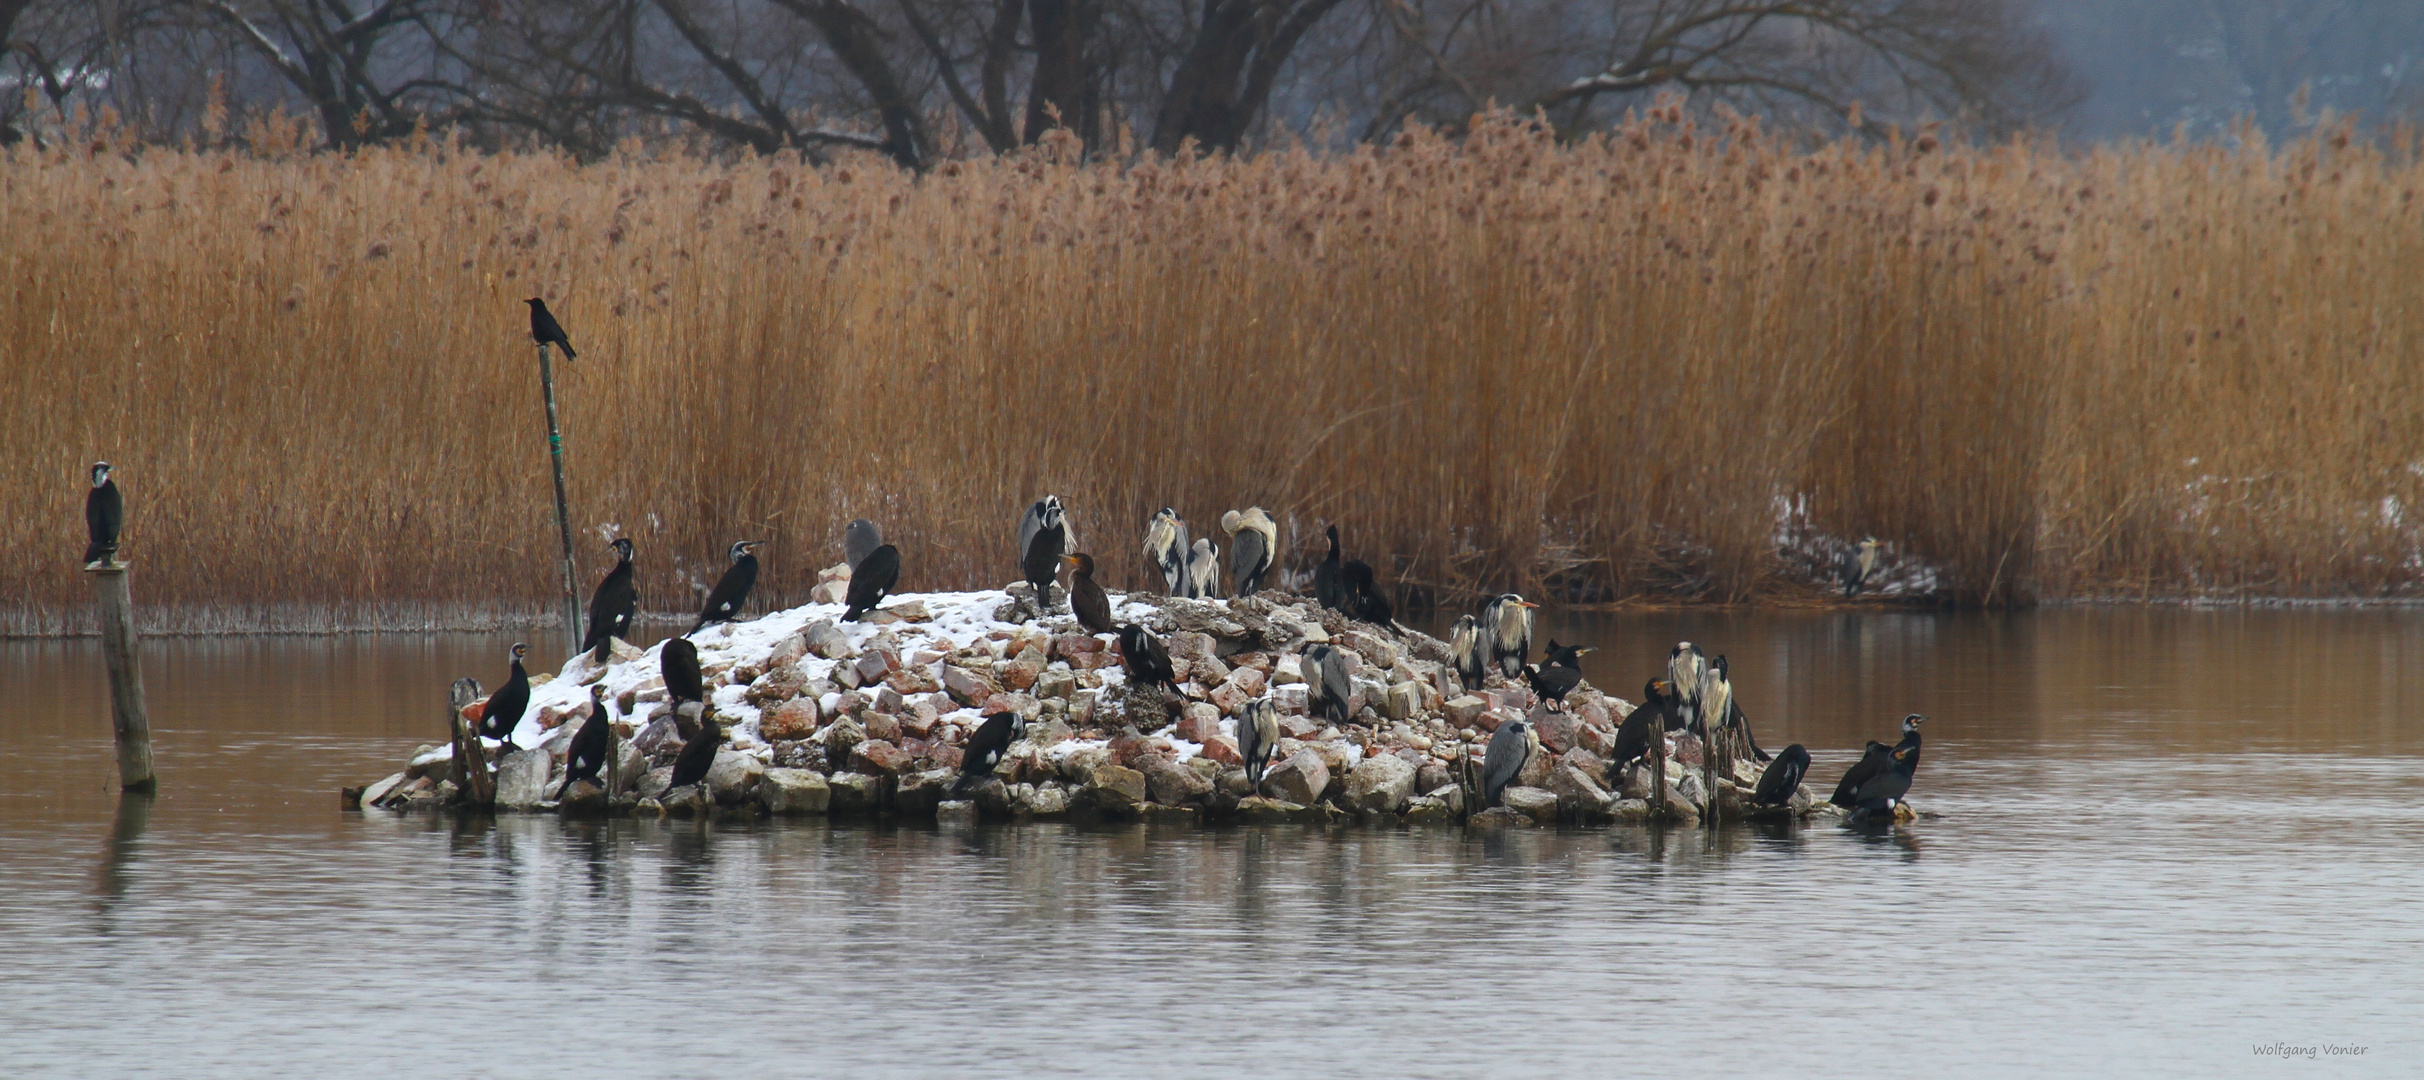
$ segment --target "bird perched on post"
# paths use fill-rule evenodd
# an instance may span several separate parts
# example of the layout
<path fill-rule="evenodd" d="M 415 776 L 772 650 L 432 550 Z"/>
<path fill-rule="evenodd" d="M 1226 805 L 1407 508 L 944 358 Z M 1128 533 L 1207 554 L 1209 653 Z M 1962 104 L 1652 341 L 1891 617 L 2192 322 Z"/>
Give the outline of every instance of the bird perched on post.
<path fill-rule="evenodd" d="M 1902 724 L 1902 741 L 1893 746 L 1874 741 L 1868 742 L 1862 758 L 1847 770 L 1829 802 L 1837 806 L 1855 809 L 1860 805 L 1870 784 L 1894 769 L 1907 753 L 1911 772 L 1915 773 L 1920 747 L 1919 726 L 1927 718 L 1920 714 L 1907 714 Z M 1908 776 L 1902 780 L 1903 791 L 1907 791 Z M 1892 798 L 1899 798 L 1901 792 L 1894 792 Z"/>
<path fill-rule="evenodd" d="M 1642 699 L 1619 726 L 1611 756 L 1611 766 L 1623 766 L 1646 755 L 1651 748 L 1651 740 L 1663 738 L 1664 732 L 1677 727 L 1672 715 L 1673 694 L 1670 681 L 1655 677 L 1645 684 Z"/>
<path fill-rule="evenodd" d="M 1131 684 L 1148 687 L 1157 686 L 1171 693 L 1177 693 L 1174 668 L 1164 643 L 1144 627 L 1134 624 L 1122 624 L 1117 629 L 1124 670 Z"/>
<path fill-rule="evenodd" d="M 632 542 L 626 538 L 616 538 L 607 545 L 617 556 L 616 565 L 599 584 L 592 597 L 587 631 L 582 646 L 584 650 L 593 650 L 592 657 L 595 662 L 604 663 L 610 655 L 610 640 L 626 637 L 637 607 Z"/>
<path fill-rule="evenodd" d="M 1094 579 L 1094 561 L 1088 553 L 1063 556 L 1063 562 L 1073 568 L 1069 589 L 1071 609 L 1081 627 L 1091 634 L 1118 633 L 1119 629 L 1112 616 L 1107 594 Z"/>
<path fill-rule="evenodd" d="M 88 542 L 83 561 L 86 569 L 101 569 L 113 565 L 124 520 L 124 506 L 121 494 L 111 477 L 113 467 L 108 461 L 98 461 L 90 469 L 91 485 L 85 504 L 85 518 L 88 529 Z"/>
<path fill-rule="evenodd" d="M 1787 804 L 1798 789 L 1811 762 L 1810 755 L 1802 744 L 1792 744 L 1775 757 L 1760 777 L 1751 800 L 1755 806 L 1781 806 Z"/>
<path fill-rule="evenodd" d="M 1073 532 L 1068 526 L 1063 505 L 1056 495 L 1048 494 L 1027 510 L 1019 525 L 1018 541 L 1023 579 L 1034 590 L 1036 611 L 1047 614 L 1051 609 L 1050 590 L 1063 556 L 1074 552 L 1077 542 Z"/>
<path fill-rule="evenodd" d="M 1348 594 L 1343 574 L 1338 528 L 1333 524 L 1325 529 L 1329 549 L 1324 560 L 1315 567 L 1313 581 L 1314 594 L 1321 607 L 1348 612 Z"/>
<path fill-rule="evenodd" d="M 1262 779 L 1272 759 L 1276 757 L 1280 735 L 1276 707 L 1267 697 L 1247 700 L 1236 724 L 1238 750 L 1255 795 L 1260 795 Z"/>
<path fill-rule="evenodd" d="M 1189 541 L 1185 524 L 1173 508 L 1163 507 L 1150 518 L 1145 534 L 1143 550 L 1147 565 L 1160 574 L 1165 585 L 1165 595 L 1187 596 Z"/>
<path fill-rule="evenodd" d="M 557 790 L 559 800 L 577 781 L 586 780 L 595 784 L 605 763 L 611 718 L 605 698 L 605 687 L 602 681 L 590 685 L 591 697 L 589 715 L 568 746 L 565 759 L 566 775 Z"/>
<path fill-rule="evenodd" d="M 985 778 L 991 776 L 1011 745 L 1024 735 L 1025 725 L 1023 718 L 1017 711 L 1005 709 L 988 715 L 965 745 L 961 773 L 954 782 L 952 790 L 955 796 Z"/>
<path fill-rule="evenodd" d="M 1341 725 L 1350 723 L 1353 687 L 1344 658 L 1328 645 L 1316 644 L 1300 655 L 1300 671 L 1307 685 L 1307 711 Z"/>
<path fill-rule="evenodd" d="M 1688 640 L 1676 644 L 1670 651 L 1667 677 L 1675 696 L 1672 703 L 1675 715 L 1685 729 L 1698 732 L 1699 698 L 1707 668 L 1703 652 Z"/>
<path fill-rule="evenodd" d="M 712 715 L 701 715 L 699 731 L 685 741 L 674 762 L 670 782 L 665 794 L 703 782 L 711 769 L 723 739 L 719 724 Z"/>
<path fill-rule="evenodd" d="M 712 622 L 730 622 L 736 620 L 746 603 L 758 572 L 758 561 L 753 552 L 764 541 L 738 541 L 730 547 L 728 554 L 732 564 L 711 591 L 697 621 L 688 633 L 694 634 Z"/>
<path fill-rule="evenodd" d="M 577 359 L 577 353 L 570 343 L 567 335 L 540 297 L 526 299 L 530 309 L 531 335 L 534 341 L 542 345 L 552 344 L 561 348 L 568 360 Z"/>
<path fill-rule="evenodd" d="M 531 687 L 523 661 L 528 649 L 527 643 L 515 642 L 510 648 L 510 677 L 485 703 L 477 728 L 481 737 L 508 742 L 527 708 L 531 694 Z"/>
<path fill-rule="evenodd" d="M 1218 550 L 1208 538 L 1198 538 L 1194 542 L 1187 558 L 1185 571 L 1186 583 L 1185 596 L 1198 599 L 1217 598 L 1219 570 Z"/>
<path fill-rule="evenodd" d="M 1719 728 L 1740 739 L 1750 750 L 1755 761 L 1767 764 L 1772 756 L 1760 748 L 1748 726 L 1747 718 L 1740 706 L 1738 697 L 1733 694 L 1730 683 L 1730 671 L 1726 657 L 1722 654 L 1708 661 L 1709 670 L 1724 684 L 1726 697 L 1725 716 Z M 1712 705 L 1707 711 L 1716 712 Z"/>
<path fill-rule="evenodd" d="M 1393 626 L 1393 606 L 1382 589 L 1378 586 L 1373 568 L 1361 560 L 1349 560 L 1341 567 L 1347 593 L 1345 609 L 1353 618 L 1382 627 Z"/>
<path fill-rule="evenodd" d="M 1249 597 L 1260 589 L 1277 547 L 1276 528 L 1267 513 L 1259 505 L 1242 512 L 1230 510 L 1221 517 L 1221 527 L 1231 538 L 1232 598 Z"/>
<path fill-rule="evenodd" d="M 1861 540 L 1854 549 L 1844 552 L 1839 563 L 1839 573 L 1845 598 L 1852 598 L 1858 594 L 1874 571 L 1878 560 L 1879 544 L 1875 537 L 1869 536 Z"/>
<path fill-rule="evenodd" d="M 871 521 L 863 518 L 851 521 L 845 528 L 845 563 L 854 573 L 863 560 L 884 544 L 880 527 Z"/>
<path fill-rule="evenodd" d="M 1453 668 L 1463 689 L 1467 691 L 1476 691 L 1482 688 L 1489 661 L 1479 623 L 1471 613 L 1460 616 L 1452 628 L 1449 645 Z"/>
<path fill-rule="evenodd" d="M 1513 593 L 1497 596 L 1485 606 L 1481 623 L 1490 662 L 1499 668 L 1504 677 L 1510 680 L 1518 678 L 1528 658 L 1532 636 L 1533 610 L 1538 606 Z"/>
<path fill-rule="evenodd" d="M 900 571 L 900 558 L 896 546 L 885 544 L 873 550 L 854 570 L 846 592 L 846 609 L 842 621 L 856 621 L 875 608 L 897 584 Z"/>
<path fill-rule="evenodd" d="M 1504 722 L 1492 736 L 1487 745 L 1482 773 L 1484 806 L 1497 806 L 1505 788 L 1519 778 L 1533 756 L 1540 751 L 1540 745 L 1528 720 L 1517 719 Z"/>

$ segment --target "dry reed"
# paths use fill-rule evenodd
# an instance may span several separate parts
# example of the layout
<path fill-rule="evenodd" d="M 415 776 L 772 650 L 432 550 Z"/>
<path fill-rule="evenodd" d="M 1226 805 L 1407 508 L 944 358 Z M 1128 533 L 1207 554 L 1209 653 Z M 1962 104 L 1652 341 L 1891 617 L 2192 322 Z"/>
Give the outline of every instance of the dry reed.
<path fill-rule="evenodd" d="M 587 165 L 541 154 L 479 156 L 436 145 L 339 157 L 17 147 L 0 160 L 0 456 L 0 579 L 13 632 L 73 630 L 87 601 L 75 567 L 84 463 L 119 464 L 143 598 L 183 627 L 441 625 L 543 614 L 555 578 L 539 397 L 520 299 L 545 294 L 583 352 L 565 372 L 571 491 L 591 580 L 611 529 L 637 540 L 651 609 L 692 608 L 731 539 L 767 537 L 765 601 L 799 601 L 852 516 L 875 517 L 904 551 L 908 589 L 996 585 L 1015 577 L 1011 526 L 1029 499 L 1058 491 L 1114 581 L 1144 582 L 1137 537 L 1152 508 L 1173 504 L 1203 533 L 1231 506 L 1268 506 L 1298 560 L 1336 520 L 1352 552 L 1439 599 L 1508 586 L 1582 598 L 1758 599 L 1807 591 L 1779 542 L 1779 507 L 1795 500 L 1824 535 L 1874 534 L 1933 567 L 1955 603 L 2117 596 L 2387 596 L 2416 591 L 2424 409 L 2414 358 L 2424 323 L 2424 237 L 2414 200 L 2424 166 L 2338 133 L 2271 149 L 2152 145 L 2068 155 L 2045 146 L 1797 145 L 1741 124 L 1714 133 L 1660 111 L 1608 137 L 1564 145 L 1503 121 L 1456 143 L 1415 135 L 1386 150 L 1080 167 L 1038 156 L 954 164 L 921 179 L 881 167 L 638 155 Z"/>

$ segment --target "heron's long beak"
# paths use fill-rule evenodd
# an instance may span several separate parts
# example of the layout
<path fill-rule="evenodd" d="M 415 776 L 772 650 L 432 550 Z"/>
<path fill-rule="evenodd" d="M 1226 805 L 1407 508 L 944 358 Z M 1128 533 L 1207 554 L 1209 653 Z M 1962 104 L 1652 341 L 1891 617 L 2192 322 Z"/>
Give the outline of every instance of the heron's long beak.
<path fill-rule="evenodd" d="M 1528 609 L 1538 608 L 1539 604 L 1528 601 L 1519 601 L 1519 606 Z"/>

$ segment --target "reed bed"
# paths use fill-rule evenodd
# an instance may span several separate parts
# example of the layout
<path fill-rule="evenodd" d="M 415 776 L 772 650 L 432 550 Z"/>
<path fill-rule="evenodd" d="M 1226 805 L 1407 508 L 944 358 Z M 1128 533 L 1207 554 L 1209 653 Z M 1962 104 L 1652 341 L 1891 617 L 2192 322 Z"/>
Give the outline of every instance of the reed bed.
<path fill-rule="evenodd" d="M 0 584 L 12 633 L 77 630 L 88 599 L 77 569 L 83 466 L 101 457 L 119 464 L 141 597 L 167 628 L 434 626 L 543 617 L 558 579 L 537 374 L 521 299 L 546 295 L 582 353 L 561 371 L 584 589 L 604 567 L 606 535 L 634 537 L 651 610 L 693 609 L 732 539 L 767 538 L 760 604 L 802 601 L 850 517 L 874 517 L 904 552 L 906 589 L 994 586 L 1016 577 L 1012 526 L 1029 500 L 1057 491 L 1114 582 L 1147 580 L 1137 546 L 1151 510 L 1174 505 L 1203 535 L 1229 507 L 1269 507 L 1295 566 L 1314 559 L 1324 523 L 1419 601 L 1513 588 L 1569 600 L 1760 601 L 1812 596 L 1811 557 L 1866 533 L 1932 569 L 1947 603 L 2010 604 L 2069 598 L 2403 596 L 2417 592 L 2424 479 L 2424 244 L 2416 157 L 2330 132 L 2286 146 L 2151 145 L 2068 153 L 2044 144 L 1805 143 L 1656 110 L 1608 136 L 1562 144 L 1512 120 L 1357 152 L 1075 165 L 1042 151 L 911 176 L 867 161 L 838 167 L 635 152 L 590 165 L 537 152 L 479 156 L 439 143 L 337 156 L 18 146 L 0 160 L 0 457 Z"/>

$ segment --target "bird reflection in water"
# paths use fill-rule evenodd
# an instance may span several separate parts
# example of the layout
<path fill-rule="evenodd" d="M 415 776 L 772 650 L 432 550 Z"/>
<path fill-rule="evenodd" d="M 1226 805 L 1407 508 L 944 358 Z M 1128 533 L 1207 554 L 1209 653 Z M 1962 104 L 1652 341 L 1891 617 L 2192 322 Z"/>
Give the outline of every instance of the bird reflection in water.
<path fill-rule="evenodd" d="M 669 841 L 665 869 L 666 886 L 677 894 L 704 896 L 711 892 L 713 873 L 712 846 L 707 823 L 703 820 L 687 821 L 678 820 L 669 823 L 667 831 Z"/>

